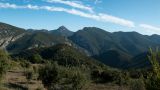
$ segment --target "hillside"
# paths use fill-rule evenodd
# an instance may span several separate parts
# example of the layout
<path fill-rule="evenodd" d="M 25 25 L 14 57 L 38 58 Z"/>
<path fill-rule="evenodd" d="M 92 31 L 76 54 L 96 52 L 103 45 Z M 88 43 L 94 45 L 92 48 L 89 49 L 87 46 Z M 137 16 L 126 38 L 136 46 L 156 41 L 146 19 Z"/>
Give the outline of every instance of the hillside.
<path fill-rule="evenodd" d="M 141 60 L 137 62 L 134 58 L 141 54 L 148 51 L 149 48 L 154 48 L 160 46 L 160 36 L 158 35 L 150 35 L 152 36 L 144 35 L 140 34 L 136 32 L 115 32 L 111 33 L 106 30 L 101 29 L 96 27 L 86 27 L 81 30 L 76 31 L 78 32 L 73 32 L 68 29 L 64 26 L 62 26 L 57 29 L 49 31 L 50 30 L 42 29 L 41 30 L 29 29 L 27 30 L 3 23 L 0 23 L 0 46 L 1 48 L 5 48 L 7 49 L 9 53 L 14 54 L 27 50 L 34 48 L 49 47 L 59 44 L 67 44 L 75 48 L 80 52 L 85 54 L 85 55 L 93 57 L 96 56 L 96 60 L 97 59 L 101 62 L 113 67 L 118 67 L 118 68 L 124 65 L 125 67 L 128 66 L 128 62 L 137 63 L 136 66 L 137 65 L 139 65 L 138 62 L 141 62 Z M 116 56 L 115 55 L 118 57 L 113 57 L 111 56 Z M 118 53 L 119 56 L 117 56 Z"/>
<path fill-rule="evenodd" d="M 11 43 L 9 42 L 13 42 L 24 35 L 25 31 L 24 29 L 13 26 L 5 23 L 0 22 L 0 48 L 4 48 L 9 44 Z"/>
<path fill-rule="evenodd" d="M 160 40 L 158 37 L 152 38 L 154 36 L 148 36 L 140 34 L 136 32 L 118 32 L 110 33 L 101 29 L 94 27 L 86 27 L 81 30 L 74 33 L 70 38 L 73 42 L 84 48 L 90 52 L 94 55 L 106 52 L 108 50 L 112 49 L 116 50 L 120 50 L 120 51 L 128 54 L 134 56 L 144 52 L 148 50 L 149 47 L 155 47 L 160 45 L 160 42 L 156 41 L 159 40 Z M 155 41 L 153 40 L 154 38 L 155 40 Z"/>
<path fill-rule="evenodd" d="M 79 66 L 83 65 L 87 67 L 94 68 L 100 67 L 104 65 L 103 64 L 90 57 L 86 56 L 87 55 L 80 53 L 82 52 L 78 52 L 76 48 L 74 48 L 66 44 L 57 44 L 57 45 L 50 47 L 38 48 L 34 48 L 29 50 L 23 51 L 18 54 L 13 55 L 14 58 L 22 58 L 30 61 L 31 62 L 35 62 L 33 58 L 33 56 L 38 55 L 36 54 L 40 55 L 41 58 L 45 60 L 57 61 L 58 63 L 58 64 L 66 66 L 66 65 L 69 66 Z"/>
<path fill-rule="evenodd" d="M 121 68 L 127 68 L 128 63 L 129 64 L 132 57 L 133 56 L 130 56 L 127 54 L 120 51 L 112 50 L 108 50 L 107 52 L 100 54 L 96 56 L 92 56 L 103 63 L 112 67 Z"/>
<path fill-rule="evenodd" d="M 31 32 L 33 33 L 28 33 L 26 34 L 22 37 L 11 43 L 7 46 L 7 49 L 8 51 L 13 53 L 22 51 L 23 50 L 29 49 L 37 47 L 47 47 L 62 43 L 66 43 L 70 44 L 70 43 L 65 37 L 49 34 L 51 33 L 43 32 Z"/>
<path fill-rule="evenodd" d="M 76 32 L 70 37 L 68 38 L 70 39 L 75 43 L 81 47 L 84 48 L 89 51 L 92 55 L 98 54 L 102 51 L 100 51 L 103 47 L 103 51 L 102 52 L 106 50 L 111 47 L 114 43 L 112 40 L 112 35 L 111 37 L 110 33 L 98 28 L 92 27 L 85 27 L 87 28 L 83 28 L 83 29 Z M 106 41 L 110 42 L 108 45 Z M 104 47 L 104 46 L 109 47 L 107 48 Z"/>

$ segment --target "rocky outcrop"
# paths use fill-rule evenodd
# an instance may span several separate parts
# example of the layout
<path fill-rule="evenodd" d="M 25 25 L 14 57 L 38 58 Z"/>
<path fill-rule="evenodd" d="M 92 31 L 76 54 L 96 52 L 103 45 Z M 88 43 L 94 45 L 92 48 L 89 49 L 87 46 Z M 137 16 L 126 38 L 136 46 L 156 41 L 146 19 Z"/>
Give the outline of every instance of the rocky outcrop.
<path fill-rule="evenodd" d="M 6 48 L 6 46 L 10 44 L 12 42 L 13 42 L 18 39 L 24 36 L 26 34 L 24 33 L 21 34 L 16 36 L 12 35 L 8 35 L 10 36 L 6 35 L 6 36 L 7 37 L 3 36 L 4 37 L 0 36 L 1 37 L 3 38 L 0 38 L 0 48 Z"/>
<path fill-rule="evenodd" d="M 23 36 L 24 36 L 24 35 L 26 31 L 25 29 L 20 28 L 4 23 L 0 22 L 0 48 L 5 48 L 12 42 L 13 42 Z"/>

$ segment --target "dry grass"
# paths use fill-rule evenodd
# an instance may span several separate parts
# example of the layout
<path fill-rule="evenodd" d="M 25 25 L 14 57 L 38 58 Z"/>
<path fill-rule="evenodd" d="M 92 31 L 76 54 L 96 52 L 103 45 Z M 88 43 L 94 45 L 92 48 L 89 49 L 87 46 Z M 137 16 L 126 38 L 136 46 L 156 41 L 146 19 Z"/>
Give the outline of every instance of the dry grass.
<path fill-rule="evenodd" d="M 45 90 L 43 87 L 42 82 L 37 80 L 32 80 L 28 82 L 24 74 L 24 72 L 19 70 L 20 71 L 14 70 L 10 71 L 9 70 L 5 76 L 6 77 L 2 80 L 3 88 L 2 86 L 3 89 L 0 88 L 0 90 L 36 90 L 38 88 L 42 89 L 40 90 Z"/>
<path fill-rule="evenodd" d="M 40 88 L 41 90 L 45 90 L 43 86 L 41 81 L 36 80 L 32 80 L 28 83 L 25 76 L 23 71 L 19 70 L 11 70 L 13 71 L 8 71 L 3 81 L 3 87 L 0 88 L 0 90 L 37 90 L 35 89 Z M 91 84 L 88 89 L 89 90 L 129 90 L 128 88 L 123 86 L 124 87 L 117 86 L 119 85 L 111 84 Z"/>
<path fill-rule="evenodd" d="M 17 71 L 19 72 L 15 71 L 11 71 L 7 73 L 6 78 L 7 82 L 9 83 L 13 83 L 24 87 L 28 87 L 29 90 L 34 90 L 39 87 L 42 87 L 42 83 L 41 82 L 36 80 L 32 80 L 29 82 L 27 81 L 23 71 Z"/>
<path fill-rule="evenodd" d="M 41 81 L 36 80 L 32 80 L 28 82 L 25 75 L 24 70 L 19 68 L 17 69 L 16 70 L 15 68 L 7 72 L 5 76 L 2 81 L 2 86 L 0 86 L 0 90 L 38 90 L 36 89 L 41 90 L 47 90 L 45 89 L 44 88 Z M 89 86 L 88 90 L 129 90 L 128 87 L 125 86 L 121 87 L 117 85 L 113 84 L 97 84 L 93 83 Z M 35 67 L 39 66 L 35 64 L 36 65 L 31 65 L 33 66 L 37 66 Z"/>
<path fill-rule="evenodd" d="M 129 88 L 125 86 L 119 86 L 115 84 L 92 84 L 89 86 L 89 90 L 129 90 Z"/>

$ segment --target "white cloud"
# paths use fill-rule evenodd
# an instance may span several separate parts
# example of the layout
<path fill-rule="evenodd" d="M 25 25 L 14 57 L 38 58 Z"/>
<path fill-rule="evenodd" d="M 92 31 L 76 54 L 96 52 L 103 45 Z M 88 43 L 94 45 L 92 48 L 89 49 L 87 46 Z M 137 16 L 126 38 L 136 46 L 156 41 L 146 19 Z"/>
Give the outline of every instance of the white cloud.
<path fill-rule="evenodd" d="M 113 16 L 106 14 L 101 14 L 103 13 L 97 14 L 86 13 L 75 9 L 68 9 L 61 7 L 55 7 L 47 6 L 43 6 L 29 5 L 31 4 L 23 6 L 13 4 L 5 3 L 0 3 L 0 8 L 6 8 L 21 9 L 25 9 L 40 10 L 54 11 L 65 12 L 70 14 L 77 15 L 82 17 L 89 18 L 95 20 L 104 22 L 108 22 L 120 25 L 130 27 L 134 27 L 134 25 L 135 27 L 134 22 L 128 20 Z"/>
<path fill-rule="evenodd" d="M 15 8 L 13 9 L 20 8 L 18 6 L 14 4 L 4 3 L 0 3 L 0 8 Z"/>
<path fill-rule="evenodd" d="M 116 24 L 123 25 L 121 26 L 135 27 L 134 22 L 121 18 L 117 17 L 111 15 L 105 14 L 100 13 L 99 16 L 101 20 L 101 21 L 110 22 Z"/>
<path fill-rule="evenodd" d="M 29 4 L 29 5 L 23 7 L 25 8 L 38 10 L 40 9 L 39 6 L 34 5 L 36 6 L 34 6 Z"/>
<path fill-rule="evenodd" d="M 87 10 L 90 12 L 94 12 L 93 11 L 92 7 L 87 6 L 82 4 L 83 3 L 78 3 L 73 1 L 65 0 L 43 0 L 51 3 L 59 3 L 71 6 L 72 7 L 80 9 Z"/>
<path fill-rule="evenodd" d="M 154 32 L 159 32 L 160 34 L 160 27 L 158 27 L 146 24 L 140 24 L 139 26 L 145 29 L 152 30 Z"/>
<path fill-rule="evenodd" d="M 100 0 L 95 0 L 94 3 L 97 4 L 103 2 Z"/>

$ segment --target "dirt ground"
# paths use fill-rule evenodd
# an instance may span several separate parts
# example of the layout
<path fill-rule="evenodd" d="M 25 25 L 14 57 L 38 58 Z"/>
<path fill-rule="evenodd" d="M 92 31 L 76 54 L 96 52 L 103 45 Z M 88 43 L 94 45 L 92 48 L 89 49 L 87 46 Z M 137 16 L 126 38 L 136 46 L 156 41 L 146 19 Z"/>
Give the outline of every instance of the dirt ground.
<path fill-rule="evenodd" d="M 2 79 L 4 80 L 1 82 L 3 82 L 1 87 L 0 90 L 47 90 L 45 89 L 44 88 L 41 81 L 35 80 L 27 81 L 26 77 L 25 76 L 23 71 L 19 70 L 11 70 L 10 72 L 9 70 L 5 76 L 6 77 Z M 91 84 L 88 89 L 89 90 L 129 90 L 125 87 L 121 87 L 116 85 L 106 84 Z"/>
<path fill-rule="evenodd" d="M 6 75 L 5 76 L 5 77 L 2 82 L 3 82 L 3 88 L 5 88 L 5 90 L 45 90 L 43 87 L 42 82 L 37 80 L 26 81 L 28 80 L 26 78 L 23 71 L 19 71 L 15 70 L 17 71 L 13 70 L 15 71 L 8 71 Z"/>

